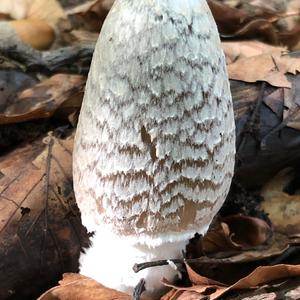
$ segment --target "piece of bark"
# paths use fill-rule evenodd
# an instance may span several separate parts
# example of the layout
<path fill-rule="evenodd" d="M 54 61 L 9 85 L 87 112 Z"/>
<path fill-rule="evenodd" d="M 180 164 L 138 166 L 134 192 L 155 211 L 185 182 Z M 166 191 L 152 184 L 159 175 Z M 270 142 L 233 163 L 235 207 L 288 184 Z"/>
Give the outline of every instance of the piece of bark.
<path fill-rule="evenodd" d="M 79 213 L 75 203 L 72 186 L 71 157 L 73 138 L 62 140 L 49 135 L 44 139 L 17 149 L 0 158 L 0 284 L 0 299 L 33 299 L 55 283 L 64 272 L 78 272 L 78 262 L 79 254 L 83 247 L 88 245 L 87 235 L 84 228 L 81 224 Z"/>
<path fill-rule="evenodd" d="M 61 48 L 54 50 L 42 52 L 34 49 L 27 45 L 15 40 L 11 40 L 11 35 L 9 34 L 5 37 L 0 37 L 0 56 L 1 60 L 0 65 L 0 69 L 9 68 L 15 68 L 31 72 L 41 73 L 47 75 L 58 73 L 79 74 L 86 75 L 88 72 L 94 49 L 94 44 L 78 45 L 79 46 Z"/>

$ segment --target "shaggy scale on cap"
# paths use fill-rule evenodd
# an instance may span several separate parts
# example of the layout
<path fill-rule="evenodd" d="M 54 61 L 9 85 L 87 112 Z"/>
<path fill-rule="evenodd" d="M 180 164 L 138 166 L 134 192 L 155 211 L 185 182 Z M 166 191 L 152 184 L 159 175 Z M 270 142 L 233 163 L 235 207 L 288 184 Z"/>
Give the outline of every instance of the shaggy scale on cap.
<path fill-rule="evenodd" d="M 82 221 L 89 231 L 95 231 L 91 246 L 81 257 L 81 273 L 91 277 L 110 287 L 130 292 L 140 279 L 145 277 L 147 290 L 151 293 L 160 290 L 160 278 L 165 277 L 171 280 L 176 272 L 169 266 L 146 270 L 134 275 L 132 268 L 133 264 L 145 261 L 180 257 L 186 243 L 196 233 L 204 233 L 226 198 L 233 174 L 235 147 L 235 131 L 232 104 L 224 57 L 215 23 L 205 0 L 116 0 L 102 28 L 92 61 L 76 135 L 74 153 L 74 185 L 77 202 L 82 214 Z"/>

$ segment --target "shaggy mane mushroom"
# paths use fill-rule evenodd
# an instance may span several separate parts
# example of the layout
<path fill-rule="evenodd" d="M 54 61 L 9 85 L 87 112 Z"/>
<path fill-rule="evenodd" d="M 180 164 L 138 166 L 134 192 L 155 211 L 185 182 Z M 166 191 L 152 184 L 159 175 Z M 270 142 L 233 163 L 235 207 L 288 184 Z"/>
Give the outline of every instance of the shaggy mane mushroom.
<path fill-rule="evenodd" d="M 161 291 L 160 277 L 172 280 L 177 272 L 170 266 L 144 270 L 136 274 L 131 270 L 134 264 L 148 261 L 181 257 L 189 238 L 193 237 L 196 232 L 204 234 L 224 201 L 229 189 L 233 173 L 235 148 L 235 131 L 232 104 L 224 57 L 215 23 L 205 0 L 116 0 L 104 23 L 94 53 L 75 139 L 74 158 L 74 186 L 78 205 L 82 215 L 82 221 L 89 231 L 95 231 L 91 246 L 80 257 L 81 273 L 92 278 L 109 287 L 129 292 L 144 277 L 148 293 L 152 294 Z"/>

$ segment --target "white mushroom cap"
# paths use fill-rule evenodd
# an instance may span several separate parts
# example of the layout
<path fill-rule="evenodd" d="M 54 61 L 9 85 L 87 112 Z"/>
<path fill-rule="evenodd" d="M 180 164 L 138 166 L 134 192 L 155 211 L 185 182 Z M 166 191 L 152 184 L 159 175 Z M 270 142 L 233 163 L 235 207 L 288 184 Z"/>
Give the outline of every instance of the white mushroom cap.
<path fill-rule="evenodd" d="M 74 154 L 74 185 L 77 202 L 82 214 L 82 221 L 89 231 L 97 231 L 92 248 L 81 258 L 82 270 L 89 270 L 96 267 L 98 274 L 102 272 L 108 286 L 116 288 L 132 287 L 132 281 L 117 284 L 121 271 L 126 279 L 127 267 L 119 269 L 120 261 L 135 262 L 139 259 L 167 259 L 180 255 L 184 243 L 197 232 L 204 233 L 225 199 L 228 192 L 233 173 L 235 149 L 234 120 L 229 84 L 217 29 L 206 2 L 202 0 L 116 0 L 103 26 L 94 54 L 76 134 Z M 113 245 L 120 249 L 138 249 L 118 253 L 120 260 L 111 271 L 104 271 L 101 266 L 113 259 Z M 87 276 L 93 272 L 83 271 Z M 142 248 L 145 255 L 139 254 Z"/>

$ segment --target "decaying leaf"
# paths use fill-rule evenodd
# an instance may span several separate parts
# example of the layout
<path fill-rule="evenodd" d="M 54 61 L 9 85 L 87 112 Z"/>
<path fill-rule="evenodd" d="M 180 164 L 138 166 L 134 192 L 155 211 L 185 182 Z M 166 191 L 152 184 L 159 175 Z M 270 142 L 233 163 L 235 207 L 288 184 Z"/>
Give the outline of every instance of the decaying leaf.
<path fill-rule="evenodd" d="M 4 111 L 6 107 L 10 105 L 14 100 L 18 93 L 23 90 L 31 87 L 38 83 L 37 79 L 30 75 L 16 70 L 0 70 L 0 100 L 1 98 L 0 105 L 0 115 Z"/>
<path fill-rule="evenodd" d="M 299 29 L 300 31 L 299 20 L 300 10 L 299 1 L 296 0 L 292 1 L 271 0 L 273 1 L 255 1 L 229 0 L 220 2 L 215 0 L 209 0 L 208 3 L 216 20 L 220 33 L 223 38 L 248 39 L 259 39 L 275 45 L 284 45 L 289 47 L 289 49 L 295 49 L 299 43 Z"/>
<path fill-rule="evenodd" d="M 300 71 L 300 59 L 284 55 L 272 54 L 266 53 L 261 55 L 242 58 L 237 60 L 233 63 L 228 65 L 228 71 L 230 79 L 241 80 L 247 82 L 265 81 L 272 85 L 276 87 L 282 87 L 291 88 L 291 83 L 288 79 L 286 74 L 288 73 L 295 74 Z"/>
<path fill-rule="evenodd" d="M 0 12 L 10 15 L 14 19 L 20 20 L 23 19 L 42 20 L 53 26 L 57 23 L 59 19 L 65 17 L 64 11 L 61 6 L 57 0 L 21 0 L 23 1 L 15 0 L 1 0 L 0 5 Z"/>
<path fill-rule="evenodd" d="M 72 159 L 71 155 L 73 144 L 73 137 L 62 140 L 50 135 L 43 142 L 39 140 L 10 152 L 0 157 L 0 253 L 1 269 L 6 271 L 0 273 L 0 298 L 4 299 L 17 294 L 20 299 L 32 298 L 34 293 L 38 294 L 53 285 L 53 281 L 58 279 L 63 272 L 76 272 L 78 268 L 78 257 L 83 246 L 87 246 L 87 235 L 81 223 L 79 213 L 74 198 L 72 184 L 72 173 L 71 169 Z"/>
<path fill-rule="evenodd" d="M 51 116 L 60 108 L 60 114 L 68 115 L 80 109 L 85 83 L 85 77 L 77 75 L 71 75 L 57 74 L 29 89 L 27 89 L 20 93 L 13 102 L 8 105 L 0 115 L 0 124 L 4 124 L 22 122 L 34 119 L 47 118 Z"/>
<path fill-rule="evenodd" d="M 300 234 L 300 221 L 299 217 L 300 213 L 300 196 L 296 194 L 294 195 L 290 195 L 286 192 L 284 190 L 294 177 L 294 171 L 291 169 L 285 169 L 280 172 L 263 187 L 262 191 L 262 195 L 264 200 L 261 204 L 262 209 L 266 212 L 271 220 L 273 225 L 276 230 L 285 234 L 290 235 Z"/>
<path fill-rule="evenodd" d="M 252 249 L 258 246 L 266 244 L 271 237 L 272 233 L 271 229 L 267 223 L 260 219 L 248 216 L 240 215 L 233 215 L 225 218 L 218 222 L 214 223 L 206 234 L 201 239 L 200 237 L 192 239 L 187 249 L 188 257 L 199 257 L 203 254 L 210 254 L 222 252 L 224 256 L 226 252 L 245 250 Z M 228 254 L 230 257 L 232 254 Z"/>
<path fill-rule="evenodd" d="M 239 245 L 243 249 L 255 247 L 265 244 L 272 235 L 272 231 L 268 224 L 264 220 L 257 218 L 243 215 L 239 214 L 239 215 L 228 216 L 222 220 L 228 225 L 231 233 L 231 239 L 234 244 Z"/>
<path fill-rule="evenodd" d="M 36 49 L 43 50 L 49 49 L 54 41 L 55 37 L 54 29 L 46 22 L 42 20 L 36 20 L 27 19 L 25 20 L 16 20 L 7 23 L 14 28 L 17 34 L 21 41 L 27 44 Z"/>
<path fill-rule="evenodd" d="M 73 299 L 80 300 L 128 300 L 132 299 L 132 296 L 118 291 L 107 288 L 99 283 L 92 279 L 79 274 L 67 273 L 63 275 L 63 280 L 59 281 L 59 285 L 51 289 L 40 296 L 37 300 L 69 300 Z"/>
<path fill-rule="evenodd" d="M 207 0 L 208 4 L 216 21 L 220 33 L 225 35 L 227 34 L 231 34 L 232 32 L 236 32 L 241 26 L 243 24 L 248 20 L 248 17 L 246 13 L 245 13 L 241 10 L 233 8 L 219 1 L 213 0 Z"/>
<path fill-rule="evenodd" d="M 215 253 L 221 251 L 227 251 L 241 249 L 240 245 L 237 244 L 232 241 L 231 237 L 232 233 L 231 233 L 228 225 L 224 222 L 221 222 L 211 228 L 203 238 L 201 242 L 201 248 L 202 252 L 206 254 L 211 253 Z"/>
<path fill-rule="evenodd" d="M 256 40 L 251 40 L 253 41 L 242 41 L 228 42 L 226 41 L 222 42 L 222 47 L 224 51 L 227 63 L 228 64 L 230 64 L 234 62 L 239 59 L 255 56 L 257 56 L 263 54 L 275 54 L 280 55 L 286 51 L 287 50 L 283 47 L 277 47 L 273 46 L 260 42 Z"/>
<path fill-rule="evenodd" d="M 298 163 L 300 156 L 299 148 L 300 142 L 299 130 L 300 126 L 300 112 L 298 103 L 299 99 L 300 74 L 295 75 L 287 75 L 292 85 L 291 89 L 283 88 L 275 88 L 263 82 L 254 84 L 239 81 L 231 80 L 231 86 L 235 116 L 236 125 L 237 149 L 235 178 L 246 187 L 260 186 L 264 184 L 280 171 L 288 166 L 293 166 Z"/>
<path fill-rule="evenodd" d="M 95 32 L 99 32 L 101 28 L 105 18 L 109 11 L 114 1 L 115 0 L 96 0 L 92 1 L 88 1 L 88 2 L 75 7 L 67 11 L 67 15 L 72 25 L 72 29 L 78 29 Z"/>
<path fill-rule="evenodd" d="M 239 280 L 231 286 L 227 286 L 223 284 L 197 274 L 191 267 L 187 265 L 187 269 L 190 280 L 194 286 L 188 287 L 177 287 L 169 283 L 165 280 L 163 281 L 165 285 L 171 287 L 176 291 L 180 291 L 182 293 L 171 292 L 163 298 L 164 300 L 202 299 L 214 300 L 218 299 L 226 293 L 230 291 L 247 289 L 256 288 L 260 286 L 276 280 L 281 280 L 293 277 L 300 276 L 300 265 L 285 265 L 265 266 L 259 267 L 247 276 Z M 191 297 L 191 292 L 194 298 L 188 298 L 187 296 Z"/>

